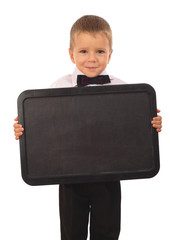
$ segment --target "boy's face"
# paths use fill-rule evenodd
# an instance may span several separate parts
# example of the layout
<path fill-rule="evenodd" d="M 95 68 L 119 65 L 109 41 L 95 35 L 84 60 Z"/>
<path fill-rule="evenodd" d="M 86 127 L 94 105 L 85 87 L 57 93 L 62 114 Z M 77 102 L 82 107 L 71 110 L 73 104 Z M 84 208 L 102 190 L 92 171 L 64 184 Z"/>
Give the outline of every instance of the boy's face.
<path fill-rule="evenodd" d="M 105 35 L 101 33 L 98 33 L 94 35 L 87 33 L 82 32 L 74 37 L 74 45 L 72 51 L 70 48 L 69 51 L 70 57 L 72 61 L 80 71 L 88 77 L 93 77 L 97 76 L 103 71 L 104 71 L 111 58 L 112 51 L 109 46 L 109 41 Z"/>

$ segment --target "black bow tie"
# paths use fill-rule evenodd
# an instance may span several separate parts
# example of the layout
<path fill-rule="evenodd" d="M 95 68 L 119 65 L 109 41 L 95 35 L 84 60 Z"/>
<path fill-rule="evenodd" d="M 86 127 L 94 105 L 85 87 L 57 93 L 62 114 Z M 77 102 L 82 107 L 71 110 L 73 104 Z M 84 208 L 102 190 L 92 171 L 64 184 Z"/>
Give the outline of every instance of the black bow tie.
<path fill-rule="evenodd" d="M 96 77 L 90 78 L 84 75 L 78 75 L 77 78 L 77 85 L 78 87 L 82 87 L 90 84 L 101 84 L 110 83 L 110 79 L 108 75 L 100 75 Z"/>

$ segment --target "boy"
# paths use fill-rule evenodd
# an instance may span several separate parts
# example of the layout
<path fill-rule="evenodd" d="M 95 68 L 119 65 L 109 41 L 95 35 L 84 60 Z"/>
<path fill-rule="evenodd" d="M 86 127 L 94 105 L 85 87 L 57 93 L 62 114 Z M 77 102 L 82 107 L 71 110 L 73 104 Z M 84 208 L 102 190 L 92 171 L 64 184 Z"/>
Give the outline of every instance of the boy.
<path fill-rule="evenodd" d="M 61 232 L 61 240 L 83 240 L 87 239 L 87 234 L 89 214 L 90 212 L 90 240 L 117 240 L 120 232 L 120 204 L 121 200 L 120 183 L 121 182 L 115 181 L 116 182 L 72 184 L 60 184 L 59 189 L 60 210 Z M 86 85 L 107 84 L 123 84 L 124 82 L 112 76 L 109 77 L 109 81 L 101 80 L 106 73 L 105 69 L 111 58 L 112 52 L 112 32 L 108 23 L 103 19 L 99 17 L 91 15 L 80 17 L 73 25 L 70 34 L 70 47 L 69 52 L 71 60 L 77 67 L 72 75 L 68 75 L 58 80 L 51 85 L 55 88 L 62 87 L 74 87 Z M 156 116 L 152 122 L 153 125 L 160 133 L 162 126 L 161 116 Z M 14 126 L 15 135 L 17 140 L 23 133 L 24 128 L 17 122 Z M 77 82 L 77 76 L 84 74 L 83 82 Z M 101 75 L 100 80 L 94 78 Z M 18 122 L 18 117 L 14 120 Z"/>

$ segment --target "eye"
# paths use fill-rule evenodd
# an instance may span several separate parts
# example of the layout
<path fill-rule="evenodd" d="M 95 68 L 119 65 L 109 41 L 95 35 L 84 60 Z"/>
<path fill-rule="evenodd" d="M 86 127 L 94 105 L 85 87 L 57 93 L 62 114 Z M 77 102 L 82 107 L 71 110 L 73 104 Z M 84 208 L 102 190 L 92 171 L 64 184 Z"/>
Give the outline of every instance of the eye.
<path fill-rule="evenodd" d="M 83 54 L 87 53 L 87 50 L 81 50 L 80 53 L 84 53 Z"/>
<path fill-rule="evenodd" d="M 97 53 L 102 54 L 106 52 L 103 50 L 98 50 Z"/>

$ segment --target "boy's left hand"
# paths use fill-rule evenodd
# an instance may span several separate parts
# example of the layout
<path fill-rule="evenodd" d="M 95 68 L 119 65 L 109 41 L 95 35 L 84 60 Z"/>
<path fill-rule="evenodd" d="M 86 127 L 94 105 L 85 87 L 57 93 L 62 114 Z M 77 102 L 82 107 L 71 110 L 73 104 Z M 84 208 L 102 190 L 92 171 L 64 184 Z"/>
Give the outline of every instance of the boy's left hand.
<path fill-rule="evenodd" d="M 154 117 L 152 121 L 151 122 L 153 127 L 156 128 L 157 133 L 158 132 L 161 132 L 162 130 L 162 118 L 159 114 L 158 116 Z M 157 113 L 161 112 L 159 111 L 161 110 L 157 109 Z"/>

